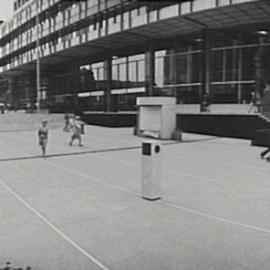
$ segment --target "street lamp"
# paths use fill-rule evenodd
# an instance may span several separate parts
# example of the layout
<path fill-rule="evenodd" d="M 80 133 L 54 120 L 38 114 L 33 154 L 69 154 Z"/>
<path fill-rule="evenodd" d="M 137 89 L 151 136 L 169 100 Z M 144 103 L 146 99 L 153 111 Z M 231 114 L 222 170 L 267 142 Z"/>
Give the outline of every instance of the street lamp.
<path fill-rule="evenodd" d="M 40 63 L 39 46 L 40 45 L 39 38 L 39 0 L 36 0 L 36 36 L 37 34 L 36 43 L 36 92 L 37 90 L 36 95 L 37 95 L 36 99 L 36 103 L 37 113 L 40 112 L 40 102 L 41 98 L 40 85 Z"/>

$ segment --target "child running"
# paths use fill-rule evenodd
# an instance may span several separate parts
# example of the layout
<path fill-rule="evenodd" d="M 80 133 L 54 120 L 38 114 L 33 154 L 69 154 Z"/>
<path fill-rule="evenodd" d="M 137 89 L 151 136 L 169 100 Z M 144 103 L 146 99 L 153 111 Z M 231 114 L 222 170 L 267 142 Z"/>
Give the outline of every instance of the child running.
<path fill-rule="evenodd" d="M 42 123 L 42 127 L 38 130 L 39 144 L 41 147 L 42 152 L 42 156 L 45 156 L 46 154 L 46 149 L 48 137 L 48 131 L 47 124 L 47 120 L 44 120 L 40 123 Z"/>
<path fill-rule="evenodd" d="M 71 147 L 73 142 L 76 138 L 79 142 L 79 146 L 83 146 L 82 143 L 82 136 L 81 138 L 82 131 L 80 117 L 78 116 L 76 116 L 73 123 L 73 133 L 71 137 L 71 139 L 69 143 L 69 144 Z"/>

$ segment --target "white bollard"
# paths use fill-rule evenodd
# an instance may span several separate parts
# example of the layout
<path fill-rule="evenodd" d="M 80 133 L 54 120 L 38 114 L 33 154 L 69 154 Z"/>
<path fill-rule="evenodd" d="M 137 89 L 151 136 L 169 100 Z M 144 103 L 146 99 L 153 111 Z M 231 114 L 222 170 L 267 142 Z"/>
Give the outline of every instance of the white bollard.
<path fill-rule="evenodd" d="M 161 145 L 154 141 L 144 141 L 142 144 L 142 165 L 141 174 L 142 180 L 141 178 L 142 183 L 141 190 L 143 198 L 151 201 L 161 199 L 161 191 L 162 169 L 162 164 Z"/>

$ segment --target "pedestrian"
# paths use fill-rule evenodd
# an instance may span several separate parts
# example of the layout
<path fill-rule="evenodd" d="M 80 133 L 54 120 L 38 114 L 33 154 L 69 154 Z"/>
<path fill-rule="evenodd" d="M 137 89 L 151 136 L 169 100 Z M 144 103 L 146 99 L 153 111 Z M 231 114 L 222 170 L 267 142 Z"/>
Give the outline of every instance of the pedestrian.
<path fill-rule="evenodd" d="M 265 159 L 264 158 L 270 151 L 270 147 L 267 148 L 267 149 L 260 153 L 260 155 L 261 159 Z M 270 155 L 266 157 L 267 161 L 270 161 Z"/>
<path fill-rule="evenodd" d="M 256 95 L 255 91 L 252 91 L 250 95 L 251 95 L 250 100 L 248 112 L 250 113 L 254 112 L 254 109 L 256 105 Z"/>
<path fill-rule="evenodd" d="M 205 93 L 202 98 L 201 107 L 201 111 L 204 112 L 210 112 L 210 103 L 211 105 L 210 97 L 208 93 Z"/>
<path fill-rule="evenodd" d="M 258 113 L 261 113 L 262 101 L 260 94 L 257 92 L 256 95 L 256 99 L 255 103 L 257 110 Z"/>
<path fill-rule="evenodd" d="M 70 123 L 70 119 L 68 118 L 70 118 L 68 113 L 66 112 L 64 116 L 65 125 L 63 129 L 64 132 L 68 132 L 69 130 Z"/>
<path fill-rule="evenodd" d="M 41 147 L 42 152 L 42 156 L 45 156 L 46 154 L 46 150 L 48 137 L 48 133 L 47 120 L 44 120 L 40 123 L 42 123 L 42 125 L 40 129 L 38 130 L 39 144 Z"/>
<path fill-rule="evenodd" d="M 12 269 L 11 264 L 10 262 L 6 262 L 6 264 L 4 268 L 2 269 L 5 270 L 11 270 Z"/>
<path fill-rule="evenodd" d="M 76 116 L 73 122 L 73 133 L 71 137 L 71 139 L 69 143 L 69 144 L 71 147 L 73 142 L 76 138 L 79 142 L 79 146 L 83 146 L 82 143 L 82 131 L 80 117 L 78 116 Z"/>
<path fill-rule="evenodd" d="M 68 133 L 72 128 L 73 130 L 73 127 L 75 119 L 75 115 L 70 115 L 69 118 L 69 124 Z"/>

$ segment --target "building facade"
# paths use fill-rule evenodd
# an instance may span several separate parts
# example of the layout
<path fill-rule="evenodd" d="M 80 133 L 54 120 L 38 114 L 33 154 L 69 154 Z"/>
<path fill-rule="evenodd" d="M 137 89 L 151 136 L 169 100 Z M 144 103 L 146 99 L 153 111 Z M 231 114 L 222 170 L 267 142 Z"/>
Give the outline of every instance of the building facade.
<path fill-rule="evenodd" d="M 38 99 L 41 106 L 52 111 L 78 110 L 89 111 L 126 111 L 135 110 L 136 97 L 144 95 L 165 95 L 177 97 L 177 103 L 200 103 L 206 93 L 210 98 L 212 103 L 231 103 L 240 104 L 250 102 L 252 92 L 256 91 L 263 95 L 264 84 L 268 77 L 268 65 L 270 42 L 268 35 L 270 15 L 270 3 L 266 0 L 197 0 L 181 2 L 145 2 L 134 0 L 87 0 L 83 1 L 43 0 L 15 0 L 14 5 L 14 16 L 0 26 L 0 75 L 6 87 L 0 87 L 6 103 L 15 108 L 35 107 Z M 37 61 L 40 67 L 37 76 Z M 36 81 L 40 75 L 40 84 Z"/>

